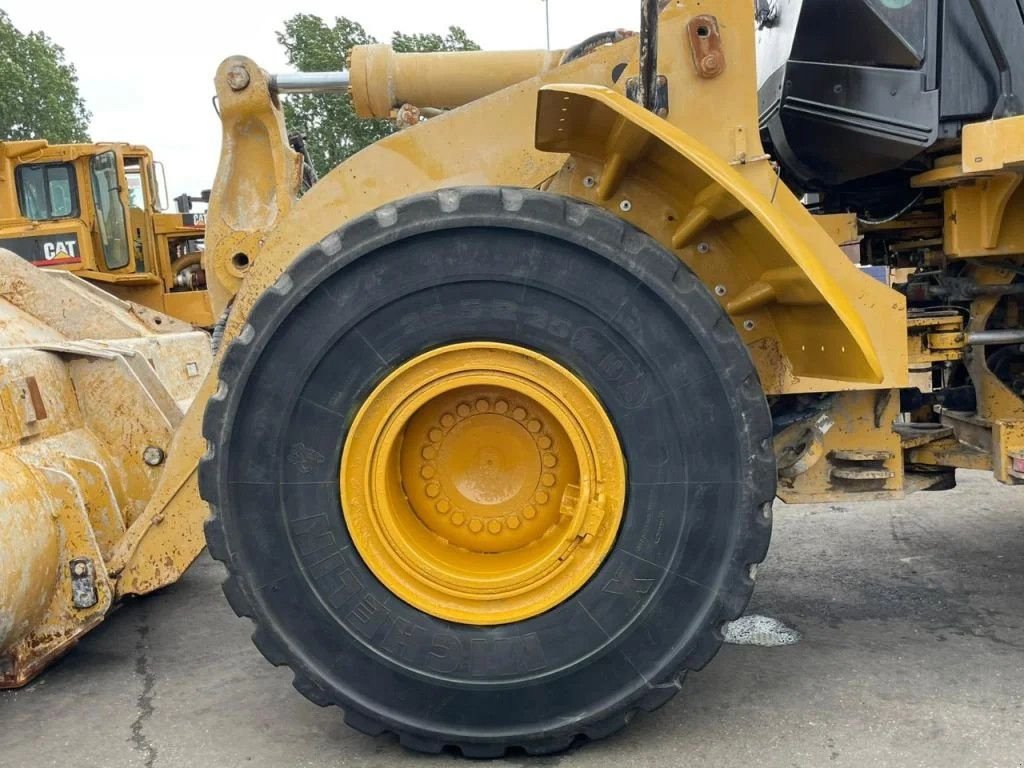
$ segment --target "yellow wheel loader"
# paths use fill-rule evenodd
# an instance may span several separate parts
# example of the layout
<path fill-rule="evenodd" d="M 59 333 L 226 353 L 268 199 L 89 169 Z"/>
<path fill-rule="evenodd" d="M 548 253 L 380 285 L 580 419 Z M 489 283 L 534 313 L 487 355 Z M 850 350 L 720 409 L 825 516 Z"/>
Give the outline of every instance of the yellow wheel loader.
<path fill-rule="evenodd" d="M 143 594 L 177 579 L 204 545 L 228 568 L 224 591 L 234 611 L 254 621 L 254 642 L 270 662 L 292 669 L 297 689 L 316 703 L 341 707 L 349 724 L 369 734 L 392 732 L 410 749 L 496 758 L 512 747 L 537 755 L 610 734 L 674 696 L 687 673 L 708 664 L 722 642 L 722 626 L 742 614 L 769 544 L 773 502 L 878 500 L 953 487 L 957 468 L 986 469 L 1004 484 L 1024 484 L 1024 119 L 1013 85 L 1024 76 L 1024 17 L 1015 3 L 872 0 L 642 0 L 638 35 L 611 34 L 562 52 L 397 54 L 382 45 L 358 48 L 346 72 L 270 75 L 244 56 L 228 58 L 215 76 L 224 143 L 210 204 L 204 265 L 213 315 L 230 307 L 221 352 L 174 432 L 151 438 L 143 403 L 122 407 L 127 444 L 109 455 L 148 466 L 107 546 L 89 554 L 60 512 L 86 481 L 24 454 L 39 438 L 22 435 L 0 454 L 22 473 L 4 488 L 27 532 L 2 548 L 0 603 L 0 630 L 0 650 L 17 685 L 46 661 L 32 650 L 52 624 L 78 619 L 76 593 L 98 594 L 89 623 L 120 597 Z M 359 153 L 303 193 L 303 158 L 290 149 L 280 106 L 281 94 L 343 89 L 363 116 L 399 116 L 412 126 Z M 61 375 L 89 369 L 89 359 L 28 337 L 14 345 Z M 27 384 L 4 413 L 31 414 L 56 444 L 74 439 L 28 407 L 39 399 Z M 39 390 L 43 406 L 75 398 L 68 386 Z M 135 367 L 162 380 L 159 359 Z"/>
<path fill-rule="evenodd" d="M 115 143 L 51 145 L 44 140 L 0 142 L 0 247 L 11 251 L 38 267 L 70 271 L 119 298 L 201 327 L 215 326 L 205 288 L 205 276 L 201 263 L 206 214 L 191 213 L 191 197 L 177 198 L 178 212 L 169 213 L 162 167 L 147 147 Z"/>

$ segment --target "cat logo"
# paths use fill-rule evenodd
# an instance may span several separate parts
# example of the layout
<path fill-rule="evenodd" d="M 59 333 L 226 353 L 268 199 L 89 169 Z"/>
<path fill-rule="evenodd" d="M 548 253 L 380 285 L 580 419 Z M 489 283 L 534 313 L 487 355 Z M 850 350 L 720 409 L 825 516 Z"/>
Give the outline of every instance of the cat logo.
<path fill-rule="evenodd" d="M 73 233 L 58 233 L 54 235 L 32 235 L 9 238 L 0 238 L 0 247 L 13 251 L 27 261 L 37 266 L 45 266 L 68 265 L 81 263 L 82 259 L 78 237 Z"/>
<path fill-rule="evenodd" d="M 78 244 L 76 240 L 60 240 L 42 243 L 43 256 L 46 262 L 70 260 L 78 260 L 77 247 Z"/>

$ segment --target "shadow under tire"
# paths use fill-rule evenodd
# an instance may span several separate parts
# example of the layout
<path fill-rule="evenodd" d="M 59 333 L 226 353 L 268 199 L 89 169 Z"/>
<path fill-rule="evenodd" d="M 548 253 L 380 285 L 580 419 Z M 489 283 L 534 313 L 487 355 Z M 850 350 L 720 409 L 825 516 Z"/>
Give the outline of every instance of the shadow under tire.
<path fill-rule="evenodd" d="M 219 370 L 220 386 L 208 405 L 203 430 L 210 447 L 200 466 L 200 488 L 213 513 L 205 528 L 210 552 L 229 569 L 224 591 L 236 613 L 253 619 L 255 644 L 272 663 L 292 668 L 296 688 L 315 703 L 343 707 L 349 724 L 369 734 L 396 733 L 404 746 L 429 753 L 452 747 L 469 757 L 496 757 L 515 747 L 537 755 L 563 750 L 580 738 L 602 738 L 625 726 L 636 712 L 656 709 L 677 691 L 687 670 L 702 668 L 722 645 L 721 625 L 743 613 L 753 587 L 750 566 L 766 556 L 775 486 L 770 414 L 755 369 L 739 336 L 717 301 L 679 260 L 648 236 L 604 210 L 550 193 L 510 188 L 461 188 L 408 198 L 352 221 L 300 255 L 254 305 L 244 330 L 229 344 Z M 615 543 L 590 580 L 559 605 L 521 621 L 485 627 L 445 620 L 413 607 L 387 589 L 359 554 L 342 508 L 339 469 L 348 431 L 368 395 L 407 360 L 440 347 L 482 341 L 513 345 L 545 355 L 586 384 L 611 419 L 626 462 L 626 498 Z"/>

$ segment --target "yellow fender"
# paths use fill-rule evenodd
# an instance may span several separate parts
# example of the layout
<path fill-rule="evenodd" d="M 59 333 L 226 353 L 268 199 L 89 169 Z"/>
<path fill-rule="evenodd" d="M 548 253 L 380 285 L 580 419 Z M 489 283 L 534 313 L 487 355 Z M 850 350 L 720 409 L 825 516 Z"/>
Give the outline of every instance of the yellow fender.
<path fill-rule="evenodd" d="M 539 94 L 536 148 L 574 156 L 548 188 L 605 206 L 660 240 L 691 267 L 715 293 L 750 345 L 769 394 L 804 390 L 810 379 L 833 379 L 832 387 L 815 380 L 809 391 L 902 386 L 906 370 L 906 345 L 897 341 L 905 323 L 904 297 L 861 272 L 777 177 L 770 185 L 772 198 L 764 195 L 754 181 L 688 133 L 644 109 L 621 94 L 599 85 L 546 85 Z M 753 161 L 774 174 L 765 158 Z"/>

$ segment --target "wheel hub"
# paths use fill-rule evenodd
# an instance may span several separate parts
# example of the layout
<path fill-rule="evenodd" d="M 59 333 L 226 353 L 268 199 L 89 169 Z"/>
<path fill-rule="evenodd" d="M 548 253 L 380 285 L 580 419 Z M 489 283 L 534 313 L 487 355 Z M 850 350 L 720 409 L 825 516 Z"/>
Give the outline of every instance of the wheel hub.
<path fill-rule="evenodd" d="M 500 386 L 479 386 L 452 391 L 429 402 L 409 422 L 401 451 L 401 482 L 414 512 L 426 527 L 457 546 L 479 553 L 509 552 L 528 545 L 558 522 L 560 496 L 580 475 L 571 441 L 556 419 L 539 404 Z"/>
<path fill-rule="evenodd" d="M 394 593 L 422 611 L 453 621 L 483 625 L 517 621 L 538 614 L 567 599 L 591 577 L 611 549 L 621 521 L 625 492 L 625 465 L 613 427 L 598 400 L 575 376 L 549 359 L 526 349 L 495 343 L 453 345 L 417 357 L 392 374 L 368 397 L 349 432 L 342 460 L 342 508 L 356 547 L 374 574 Z"/>

